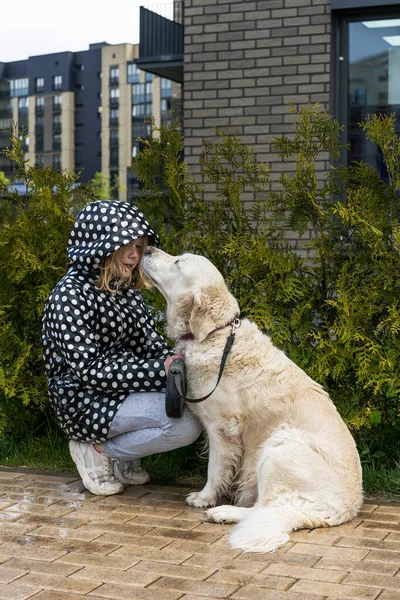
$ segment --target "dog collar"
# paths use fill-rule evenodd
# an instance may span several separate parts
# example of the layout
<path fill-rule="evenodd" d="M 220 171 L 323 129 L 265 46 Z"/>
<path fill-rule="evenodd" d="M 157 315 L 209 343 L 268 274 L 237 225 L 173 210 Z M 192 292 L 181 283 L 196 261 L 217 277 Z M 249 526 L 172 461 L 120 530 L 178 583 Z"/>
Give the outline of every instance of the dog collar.
<path fill-rule="evenodd" d="M 224 325 L 220 327 L 216 328 L 209 333 L 207 337 L 208 337 L 212 334 L 229 326 L 232 327 L 232 333 L 235 333 L 236 329 L 240 326 L 240 322 L 239 315 L 236 315 L 233 320 Z M 188 332 L 179 338 L 179 341 L 183 341 L 194 340 L 195 338 L 194 334 L 192 332 Z"/>

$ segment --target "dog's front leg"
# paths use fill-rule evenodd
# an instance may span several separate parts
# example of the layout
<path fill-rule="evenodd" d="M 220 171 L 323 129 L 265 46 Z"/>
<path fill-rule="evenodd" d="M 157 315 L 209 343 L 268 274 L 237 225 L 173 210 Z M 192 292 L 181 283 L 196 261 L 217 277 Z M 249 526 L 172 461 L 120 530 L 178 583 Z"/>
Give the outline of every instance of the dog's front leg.
<path fill-rule="evenodd" d="M 198 492 L 192 492 L 187 496 L 186 501 L 190 506 L 201 507 L 213 506 L 217 503 L 218 497 L 229 491 L 236 470 L 236 466 L 241 453 L 240 450 L 241 446 L 239 441 L 236 437 L 232 438 L 228 437 L 217 430 L 208 430 L 209 450 L 209 456 L 207 482 L 204 488 Z"/>

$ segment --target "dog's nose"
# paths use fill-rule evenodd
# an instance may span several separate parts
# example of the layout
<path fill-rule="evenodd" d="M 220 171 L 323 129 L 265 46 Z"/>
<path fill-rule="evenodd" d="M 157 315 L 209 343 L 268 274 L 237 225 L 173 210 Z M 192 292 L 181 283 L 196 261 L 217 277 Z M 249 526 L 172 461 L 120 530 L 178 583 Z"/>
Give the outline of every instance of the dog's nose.
<path fill-rule="evenodd" d="M 149 255 L 155 252 L 156 252 L 156 248 L 152 247 L 153 246 L 148 246 L 145 251 L 144 254 L 145 255 Z"/>

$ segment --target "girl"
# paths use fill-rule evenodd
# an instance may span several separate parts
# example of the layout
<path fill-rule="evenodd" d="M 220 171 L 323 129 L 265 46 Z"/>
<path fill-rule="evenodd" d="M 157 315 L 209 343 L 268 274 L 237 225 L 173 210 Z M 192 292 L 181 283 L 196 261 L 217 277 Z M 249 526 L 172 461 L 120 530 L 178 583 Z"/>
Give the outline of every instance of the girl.
<path fill-rule="evenodd" d="M 88 205 L 79 213 L 68 243 L 69 269 L 50 295 L 45 306 L 43 321 L 44 358 L 51 404 L 60 425 L 69 438 L 69 449 L 85 487 L 95 495 L 109 495 L 122 492 L 125 484 L 141 484 L 149 481 L 149 475 L 139 466 L 142 457 L 188 445 L 195 441 L 201 432 L 201 425 L 189 410 L 179 419 L 169 419 L 165 413 L 166 372 L 175 355 L 172 350 L 155 330 L 153 320 L 144 305 L 139 289 L 146 285 L 140 266 L 140 259 L 149 242 L 154 245 L 158 239 L 142 214 L 130 204 L 117 201 L 97 201 Z"/>

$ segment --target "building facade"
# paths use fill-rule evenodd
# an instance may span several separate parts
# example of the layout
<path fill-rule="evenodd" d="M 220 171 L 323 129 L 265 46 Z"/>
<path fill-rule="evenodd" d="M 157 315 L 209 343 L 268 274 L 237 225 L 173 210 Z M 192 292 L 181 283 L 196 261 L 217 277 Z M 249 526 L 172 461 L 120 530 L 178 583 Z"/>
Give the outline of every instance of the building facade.
<path fill-rule="evenodd" d="M 194 173 L 200 178 L 199 156 L 203 139 L 214 139 L 213 126 L 229 126 L 232 131 L 238 131 L 243 141 L 254 146 L 259 158 L 269 162 L 275 174 L 293 166 L 282 162 L 271 149 L 272 138 L 293 132 L 292 116 L 288 114 L 287 102 L 294 102 L 297 106 L 318 102 L 332 113 L 345 127 L 343 141 L 350 143 L 350 150 L 343 153 L 343 162 L 363 159 L 383 170 L 382 161 L 378 150 L 366 140 L 358 124 L 369 114 L 400 112 L 400 2 L 396 0 L 183 0 L 183 32 L 174 33 L 182 42 L 181 63 L 183 90 L 185 157 Z M 168 53 L 159 48 L 155 58 L 145 39 L 140 49 L 142 67 L 154 71 Z M 149 16 L 145 10 L 141 16 L 141 32 L 145 33 Z M 322 160 L 319 168 L 325 169 L 326 163 Z M 172 59 L 176 70 L 176 55 Z"/>
<path fill-rule="evenodd" d="M 30 162 L 79 172 L 82 182 L 90 181 L 98 171 L 110 180 L 111 186 L 118 181 L 119 197 L 124 200 L 132 199 L 134 193 L 139 190 L 139 185 L 130 167 L 139 147 L 138 137 L 147 138 L 150 134 L 150 126 L 144 122 L 146 117 L 155 119 L 157 125 L 167 116 L 173 107 L 173 95 L 179 97 L 180 93 L 179 87 L 166 78 L 158 77 L 139 69 L 135 63 L 138 56 L 138 45 L 128 44 L 111 45 L 104 43 L 90 45 L 89 50 L 74 53 L 66 52 L 30 57 L 26 60 L 0 64 L 0 149 L 9 145 L 9 130 L 15 126 L 26 131 L 28 135 L 25 144 L 26 157 Z M 12 165 L 5 155 L 0 154 L 0 169 L 8 176 L 12 174 Z"/>

